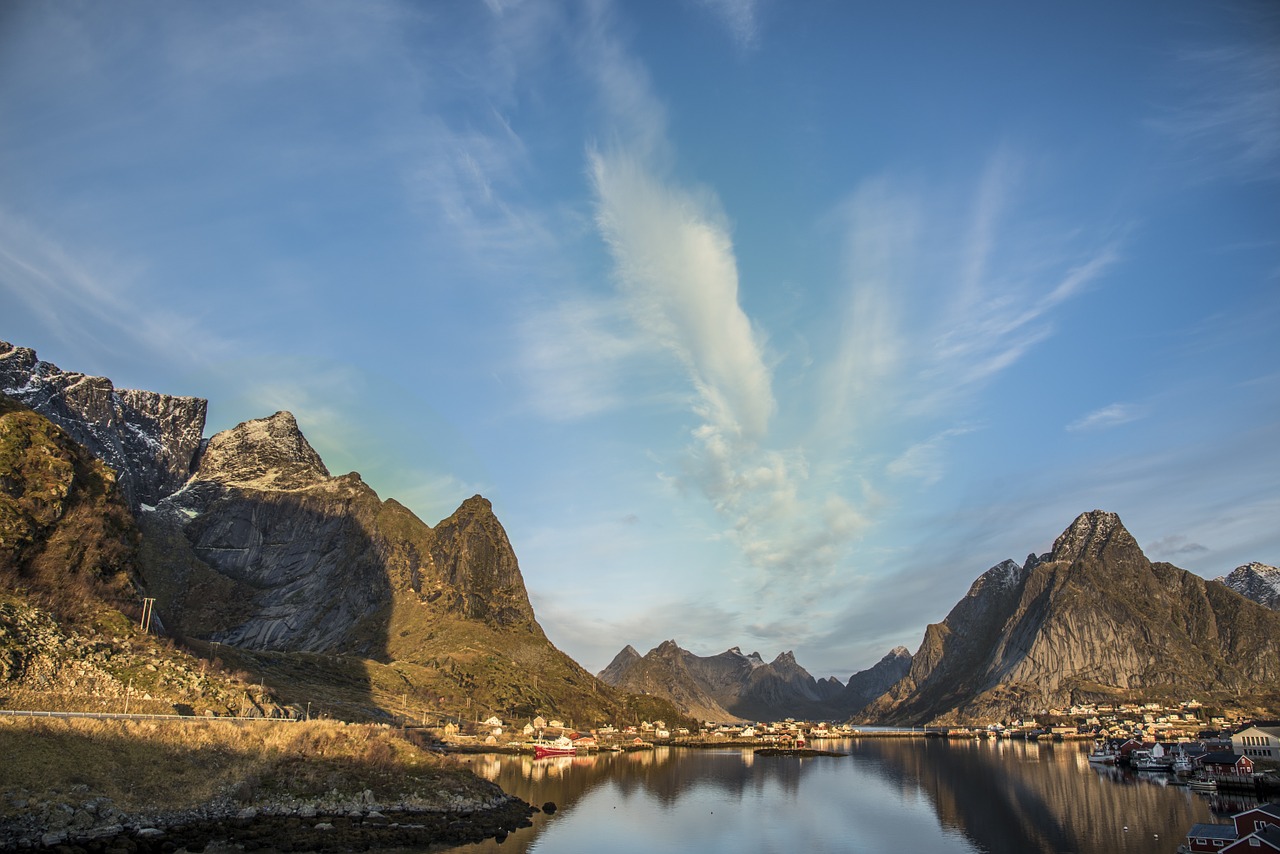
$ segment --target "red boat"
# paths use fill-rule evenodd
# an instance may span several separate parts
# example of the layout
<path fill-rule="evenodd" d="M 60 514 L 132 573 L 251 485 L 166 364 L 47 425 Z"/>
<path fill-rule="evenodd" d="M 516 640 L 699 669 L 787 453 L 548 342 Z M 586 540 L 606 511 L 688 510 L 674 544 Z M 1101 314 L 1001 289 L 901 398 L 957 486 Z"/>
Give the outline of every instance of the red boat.
<path fill-rule="evenodd" d="M 567 737 L 562 736 L 552 741 L 534 741 L 535 758 L 542 758 L 556 756 L 576 756 L 577 746 Z"/>

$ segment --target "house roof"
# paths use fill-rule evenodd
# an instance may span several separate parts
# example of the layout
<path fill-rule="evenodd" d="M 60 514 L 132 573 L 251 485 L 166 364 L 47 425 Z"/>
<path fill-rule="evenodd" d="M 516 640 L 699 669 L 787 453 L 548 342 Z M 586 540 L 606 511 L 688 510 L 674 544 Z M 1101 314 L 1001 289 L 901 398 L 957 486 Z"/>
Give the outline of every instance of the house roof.
<path fill-rule="evenodd" d="M 1223 839 L 1229 839 L 1233 840 L 1237 838 L 1237 832 L 1235 824 L 1199 823 L 1193 825 L 1187 834 L 1188 838 Z"/>
<path fill-rule="evenodd" d="M 1217 751 L 1204 754 L 1198 759 L 1203 764 L 1207 764 L 1224 765 L 1228 764 L 1233 765 L 1242 757 L 1231 751 Z"/>
<path fill-rule="evenodd" d="M 1233 844 L 1222 849 L 1223 852 L 1236 851 L 1255 851 L 1262 847 L 1266 847 L 1271 850 L 1280 851 L 1280 826 L 1274 825 L 1268 825 L 1262 829 L 1240 839 Z M 1250 844 L 1255 840 L 1259 840 L 1263 846 Z"/>
<path fill-rule="evenodd" d="M 1247 809 L 1235 815 L 1243 815 L 1255 812 L 1262 812 L 1280 821 L 1280 804 L 1274 803 L 1268 803 Z"/>

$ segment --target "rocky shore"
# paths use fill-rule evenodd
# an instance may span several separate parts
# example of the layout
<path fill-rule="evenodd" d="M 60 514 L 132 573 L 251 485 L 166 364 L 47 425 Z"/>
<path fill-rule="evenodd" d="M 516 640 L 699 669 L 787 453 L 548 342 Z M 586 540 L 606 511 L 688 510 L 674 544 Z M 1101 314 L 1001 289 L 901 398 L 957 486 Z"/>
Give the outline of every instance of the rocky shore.
<path fill-rule="evenodd" d="M 428 802 L 415 798 L 380 803 L 368 789 L 358 797 L 334 797 L 302 801 L 286 798 L 245 806 L 230 797 L 192 809 L 123 814 L 104 798 L 89 798 L 81 802 L 23 802 L 20 793 L 8 795 L 13 813 L 0 822 L 0 850 L 79 852 L 215 852 L 265 850 L 288 851 L 346 851 L 478 842 L 487 838 L 504 839 L 508 833 L 531 824 L 529 817 L 538 809 L 495 788 L 488 797 L 455 796 Z"/>

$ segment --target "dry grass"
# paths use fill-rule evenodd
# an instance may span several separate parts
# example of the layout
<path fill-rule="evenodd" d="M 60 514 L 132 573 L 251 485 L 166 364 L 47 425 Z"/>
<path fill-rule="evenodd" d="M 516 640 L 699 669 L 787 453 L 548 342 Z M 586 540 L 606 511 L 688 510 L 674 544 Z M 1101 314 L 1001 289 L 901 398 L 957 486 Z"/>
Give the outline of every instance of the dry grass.
<path fill-rule="evenodd" d="M 397 730 L 375 725 L 348 725 L 325 721 L 294 723 L 207 721 L 117 721 L 113 720 L 0 718 L 0 792 L 25 791 L 27 797 L 55 801 L 74 791 L 108 797 L 125 812 L 155 809 L 180 809 L 207 802 L 225 793 L 246 804 L 275 797 L 317 798 L 336 791 L 341 795 L 357 794 L 367 789 L 383 800 L 412 794 L 424 797 L 438 790 L 471 791 L 479 781 L 448 759 L 422 750 L 403 738 Z M 8 809 L 9 799 L 0 797 L 0 816 Z"/>

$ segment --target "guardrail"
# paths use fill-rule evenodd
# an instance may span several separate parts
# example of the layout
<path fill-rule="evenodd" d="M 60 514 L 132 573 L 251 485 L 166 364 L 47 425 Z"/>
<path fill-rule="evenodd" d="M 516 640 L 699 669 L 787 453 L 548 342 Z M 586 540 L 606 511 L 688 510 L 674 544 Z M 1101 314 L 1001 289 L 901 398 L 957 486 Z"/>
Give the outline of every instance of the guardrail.
<path fill-rule="evenodd" d="M 161 720 L 194 721 L 232 721 L 236 722 L 255 721 L 290 723 L 301 722 L 296 718 L 276 718 L 260 716 L 208 716 L 165 714 L 87 712 L 72 712 L 0 709 L 0 716 L 23 717 L 85 718 L 96 719 Z"/>

